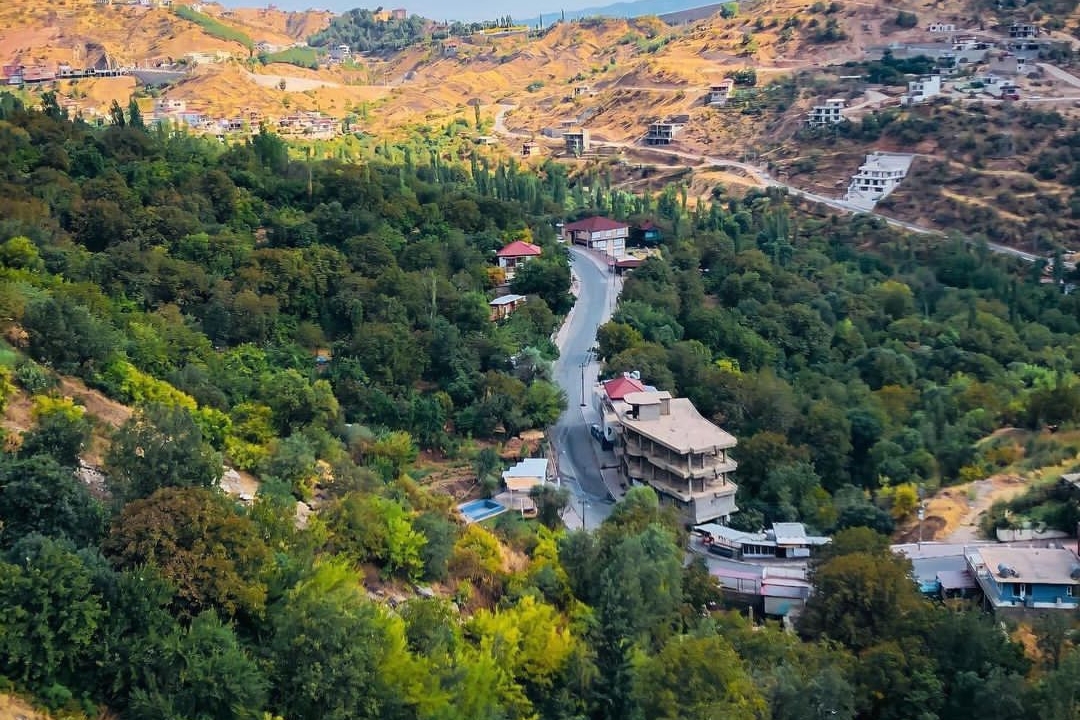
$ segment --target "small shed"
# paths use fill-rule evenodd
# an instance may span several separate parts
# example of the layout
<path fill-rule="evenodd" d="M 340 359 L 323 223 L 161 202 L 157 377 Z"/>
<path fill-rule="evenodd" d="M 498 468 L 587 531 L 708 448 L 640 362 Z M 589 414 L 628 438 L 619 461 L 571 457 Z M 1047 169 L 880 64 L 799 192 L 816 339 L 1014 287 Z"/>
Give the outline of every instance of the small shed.
<path fill-rule="evenodd" d="M 504 319 L 510 315 L 514 310 L 525 302 L 527 298 L 525 296 L 514 294 L 510 294 L 496 298 L 488 303 L 491 310 L 491 319 L 495 321 Z"/>

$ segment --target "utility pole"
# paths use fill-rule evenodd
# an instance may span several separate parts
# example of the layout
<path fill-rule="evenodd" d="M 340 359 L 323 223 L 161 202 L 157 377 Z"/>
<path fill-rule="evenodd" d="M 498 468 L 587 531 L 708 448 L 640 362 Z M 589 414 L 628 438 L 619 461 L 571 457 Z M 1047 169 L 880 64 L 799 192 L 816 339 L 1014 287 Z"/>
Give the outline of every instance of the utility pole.
<path fill-rule="evenodd" d="M 584 359 L 582 361 L 579 366 L 581 379 L 581 393 L 580 406 L 584 407 L 588 404 L 586 403 L 585 384 L 585 370 L 591 359 L 591 353 L 587 352 Z"/>
<path fill-rule="evenodd" d="M 587 530 L 586 526 L 585 509 L 587 505 L 585 497 L 580 499 L 581 509 L 582 530 L 585 531 Z"/>

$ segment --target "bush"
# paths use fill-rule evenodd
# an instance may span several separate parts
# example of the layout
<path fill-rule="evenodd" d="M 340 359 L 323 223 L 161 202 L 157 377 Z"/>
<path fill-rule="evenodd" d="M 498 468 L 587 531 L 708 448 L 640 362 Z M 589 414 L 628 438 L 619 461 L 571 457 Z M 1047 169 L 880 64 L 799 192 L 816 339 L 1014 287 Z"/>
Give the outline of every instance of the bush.
<path fill-rule="evenodd" d="M 898 27 L 908 29 L 915 27 L 918 23 L 918 18 L 915 13 L 904 11 L 900 11 L 897 15 L 895 22 Z"/>

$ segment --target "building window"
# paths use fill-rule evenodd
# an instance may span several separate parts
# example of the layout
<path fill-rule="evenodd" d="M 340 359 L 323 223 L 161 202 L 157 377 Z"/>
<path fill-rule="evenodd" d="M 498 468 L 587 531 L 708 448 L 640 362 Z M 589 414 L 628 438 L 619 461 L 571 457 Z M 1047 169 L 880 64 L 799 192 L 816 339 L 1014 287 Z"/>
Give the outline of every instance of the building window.
<path fill-rule="evenodd" d="M 1070 597 L 1074 597 L 1074 593 L 1075 587 L 1071 585 L 1067 585 L 1069 586 L 1066 586 L 1066 595 Z"/>

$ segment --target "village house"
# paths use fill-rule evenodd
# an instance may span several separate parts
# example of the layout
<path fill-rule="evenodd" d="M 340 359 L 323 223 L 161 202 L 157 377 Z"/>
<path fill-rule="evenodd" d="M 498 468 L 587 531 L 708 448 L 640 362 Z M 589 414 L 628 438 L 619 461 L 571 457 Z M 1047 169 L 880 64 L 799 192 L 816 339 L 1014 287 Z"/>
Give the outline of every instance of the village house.
<path fill-rule="evenodd" d="M 1011 76 L 1020 75 L 1026 76 L 1038 72 L 1038 64 L 1030 60 L 1026 55 L 1009 52 L 998 52 L 991 55 L 987 68 L 988 72 Z"/>
<path fill-rule="evenodd" d="M 574 129 L 563 132 L 566 153 L 570 155 L 580 155 L 589 151 L 590 147 L 590 142 L 589 131 L 585 129 Z"/>
<path fill-rule="evenodd" d="M 496 298 L 489 302 L 490 316 L 492 321 L 499 321 L 507 318 L 519 307 L 525 303 L 527 299 L 525 296 L 514 294 L 508 294 Z"/>
<path fill-rule="evenodd" d="M 600 216 L 596 216 L 566 224 L 563 228 L 563 235 L 564 241 L 583 246 L 591 250 L 597 250 L 615 258 L 620 258 L 625 255 L 626 245 L 629 235 L 629 225 Z"/>
<path fill-rule="evenodd" d="M 648 145 L 668 145 L 675 141 L 677 135 L 682 129 L 683 125 L 671 120 L 652 122 L 648 127 L 644 142 Z"/>
<path fill-rule="evenodd" d="M 971 546 L 964 551 L 969 571 L 974 577 L 983 595 L 984 606 L 996 612 L 1014 613 L 1032 610 L 1066 610 L 1074 612 L 1079 608 L 1077 591 L 1080 580 L 1080 559 L 1071 548 L 1029 548 L 1010 546 Z"/>
<path fill-rule="evenodd" d="M 540 151 L 540 148 L 539 144 L 533 141 L 525 141 L 522 145 L 522 149 L 521 153 L 522 157 L 530 157 L 534 155 L 538 155 Z"/>
<path fill-rule="evenodd" d="M 457 56 L 459 48 L 459 44 L 455 41 L 451 40 L 447 40 L 442 42 L 441 49 L 443 56 L 452 57 Z"/>
<path fill-rule="evenodd" d="M 340 44 L 330 49 L 329 58 L 331 63 L 342 63 L 351 58 L 352 54 L 349 44 Z"/>
<path fill-rule="evenodd" d="M 707 103 L 711 106 L 725 106 L 729 100 L 734 88 L 734 82 L 730 77 L 720 82 L 710 85 L 709 95 Z"/>
<path fill-rule="evenodd" d="M 684 524 L 698 525 L 712 521 L 725 522 L 737 509 L 735 502 L 737 487 L 729 478 L 738 466 L 728 453 L 736 444 L 735 438 L 701 416 L 691 401 L 685 398 L 674 398 L 667 392 L 633 392 L 622 397 L 626 407 L 620 414 L 615 453 L 623 477 L 631 484 L 647 484 L 659 494 L 662 504 L 676 507 Z"/>
<path fill-rule="evenodd" d="M 515 278 L 516 270 L 532 259 L 542 255 L 542 249 L 534 244 L 525 241 L 517 240 L 506 245 L 496 253 L 498 266 L 503 270 L 507 283 Z"/>
<path fill-rule="evenodd" d="M 694 527 L 694 533 L 702 537 L 704 545 L 709 552 L 736 560 L 780 558 L 784 559 L 807 558 L 813 554 L 814 550 L 830 543 L 830 538 L 823 536 L 808 535 L 804 524 L 795 522 L 776 523 L 769 529 L 758 532 L 744 532 L 725 526 L 709 523 Z"/>
<path fill-rule="evenodd" d="M 830 98 L 825 101 L 825 104 L 813 106 L 807 117 L 807 125 L 812 128 L 826 126 L 847 121 L 843 114 L 846 102 L 843 98 Z"/>
<path fill-rule="evenodd" d="M 860 209 L 868 211 L 897 187 L 906 176 L 914 156 L 876 152 L 866 156 L 866 160 L 853 177 L 844 198 L 847 202 Z"/>
<path fill-rule="evenodd" d="M 644 220 L 632 228 L 631 233 L 631 238 L 640 245 L 650 246 L 659 244 L 662 239 L 662 234 L 661 230 L 655 223 L 650 220 Z"/>
<path fill-rule="evenodd" d="M 154 113 L 158 116 L 164 115 L 177 114 L 186 112 L 187 106 L 185 100 L 173 99 L 164 96 L 156 99 L 154 103 Z"/>
<path fill-rule="evenodd" d="M 927 31 L 931 33 L 951 33 L 956 32 L 956 25 L 953 23 L 948 23 L 936 22 L 931 24 L 927 27 Z"/>
<path fill-rule="evenodd" d="M 548 483 L 549 469 L 549 460 L 542 458 L 525 458 L 501 474 L 506 490 L 495 496 L 493 500 L 513 511 L 519 512 L 524 517 L 535 517 L 537 513 L 537 508 L 531 496 L 532 490 Z"/>
<path fill-rule="evenodd" d="M 901 104 L 907 106 L 922 103 L 941 93 L 941 79 L 940 75 L 932 75 L 930 76 L 923 76 L 908 83 L 908 92 L 901 97 Z"/>
<path fill-rule="evenodd" d="M 257 53 L 266 53 L 268 54 L 280 51 L 282 47 L 265 40 L 262 40 L 255 43 L 254 48 Z"/>
<path fill-rule="evenodd" d="M 1009 26 L 1008 34 L 1011 39 L 1031 39 L 1038 38 L 1040 34 L 1040 30 L 1039 26 L 1033 23 L 1019 22 L 1015 22 Z"/>

